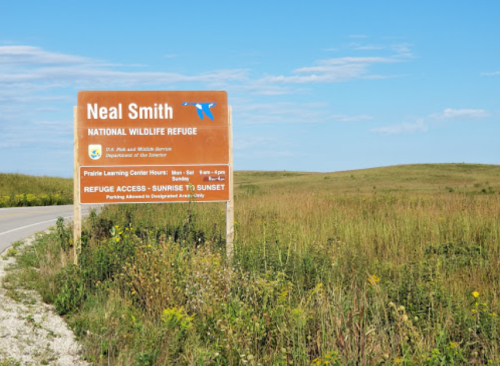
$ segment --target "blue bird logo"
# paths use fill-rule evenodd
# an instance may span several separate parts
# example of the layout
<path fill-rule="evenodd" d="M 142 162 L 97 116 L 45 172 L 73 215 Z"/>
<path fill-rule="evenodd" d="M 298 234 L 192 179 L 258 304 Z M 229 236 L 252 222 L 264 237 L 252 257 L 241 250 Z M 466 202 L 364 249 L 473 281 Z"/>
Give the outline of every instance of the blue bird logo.
<path fill-rule="evenodd" d="M 204 114 L 210 118 L 211 120 L 215 120 L 210 109 L 214 107 L 217 103 L 195 103 L 185 102 L 181 105 L 194 105 L 196 108 L 197 113 L 201 120 L 203 120 L 204 116 Z"/>

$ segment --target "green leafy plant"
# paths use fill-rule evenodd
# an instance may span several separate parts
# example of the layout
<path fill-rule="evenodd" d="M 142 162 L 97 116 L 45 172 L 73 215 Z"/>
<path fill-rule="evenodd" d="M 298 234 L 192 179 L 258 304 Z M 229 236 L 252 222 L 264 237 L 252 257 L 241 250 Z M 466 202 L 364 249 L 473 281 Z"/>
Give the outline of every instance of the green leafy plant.
<path fill-rule="evenodd" d="M 85 289 L 84 278 L 82 277 L 80 268 L 74 265 L 68 265 L 62 269 L 62 271 L 55 277 L 55 282 L 57 289 L 57 293 L 54 299 L 55 310 L 61 315 L 71 313 L 77 310 L 85 299 Z"/>

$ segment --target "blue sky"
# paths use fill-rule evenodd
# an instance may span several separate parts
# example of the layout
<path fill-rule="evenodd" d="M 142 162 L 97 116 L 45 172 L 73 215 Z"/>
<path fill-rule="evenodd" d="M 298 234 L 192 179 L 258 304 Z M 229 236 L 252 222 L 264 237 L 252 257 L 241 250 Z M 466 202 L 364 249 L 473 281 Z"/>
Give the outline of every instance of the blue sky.
<path fill-rule="evenodd" d="M 371 0 L 347 1 L 142 1 L 0 1 L 0 172 L 15 172 L 40 175 L 72 176 L 73 108 L 78 90 L 226 90 L 233 109 L 235 170 L 284 170 L 325 172 L 401 164 L 455 162 L 499 164 L 500 110 L 500 2 L 493 0 L 477 1 L 431 1 Z"/>

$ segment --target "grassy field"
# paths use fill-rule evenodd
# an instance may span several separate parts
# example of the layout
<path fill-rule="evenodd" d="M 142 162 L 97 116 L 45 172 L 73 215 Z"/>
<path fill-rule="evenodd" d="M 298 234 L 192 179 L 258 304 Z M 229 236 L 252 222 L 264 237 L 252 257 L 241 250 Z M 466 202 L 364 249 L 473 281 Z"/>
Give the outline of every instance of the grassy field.
<path fill-rule="evenodd" d="M 106 207 L 100 215 L 92 215 L 84 226 L 80 267 L 71 266 L 70 230 L 61 225 L 18 258 L 23 273 L 9 276 L 4 285 L 12 289 L 21 284 L 38 289 L 46 301 L 54 303 L 58 312 L 64 315 L 85 347 L 85 358 L 101 365 L 499 365 L 500 255 L 500 166 L 439 163 L 435 165 L 409 165 L 333 173 L 235 172 L 235 252 L 233 262 L 226 261 L 224 204 L 114 205 Z"/>
<path fill-rule="evenodd" d="M 0 173 L 0 207 L 37 206 L 68 204 L 72 204 L 73 194 L 73 180 L 69 179 L 40 176 L 30 176 L 21 174 L 5 173 Z"/>

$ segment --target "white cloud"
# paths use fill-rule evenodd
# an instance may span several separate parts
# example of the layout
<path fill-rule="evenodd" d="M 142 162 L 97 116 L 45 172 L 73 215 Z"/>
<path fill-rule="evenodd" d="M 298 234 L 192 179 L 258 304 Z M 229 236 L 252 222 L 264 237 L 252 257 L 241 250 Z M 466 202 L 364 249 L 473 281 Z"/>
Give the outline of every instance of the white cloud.
<path fill-rule="evenodd" d="M 400 44 L 395 44 L 391 46 L 392 50 L 401 58 L 412 58 L 413 56 L 412 51 L 411 53 L 410 45 L 407 43 L 398 43 Z"/>
<path fill-rule="evenodd" d="M 0 46 L 0 64 L 6 65 L 10 64 L 17 65 L 21 64 L 38 65 L 78 64 L 85 63 L 92 61 L 90 59 L 83 57 L 64 54 L 45 51 L 37 47 L 29 46 Z"/>
<path fill-rule="evenodd" d="M 324 103 L 293 103 L 289 102 L 267 103 L 254 103 L 242 101 L 238 101 L 235 105 L 235 111 L 237 111 L 237 118 L 240 123 L 251 124 L 286 124 L 309 123 L 323 123 L 331 121 L 342 122 L 352 122 L 372 119 L 372 117 L 368 115 L 329 114 L 328 105 Z"/>
<path fill-rule="evenodd" d="M 349 45 L 350 48 L 357 51 L 367 51 L 386 50 L 390 50 L 395 53 L 395 57 L 402 58 L 413 58 L 413 55 L 410 48 L 410 43 L 395 43 L 387 45 L 382 46 L 382 45 L 371 44 L 371 43 L 367 44 L 358 42 L 351 42 Z"/>
<path fill-rule="evenodd" d="M 457 109 L 447 108 L 441 112 L 430 115 L 429 117 L 436 119 L 443 119 L 445 120 L 466 118 L 471 119 L 484 118 L 490 116 L 487 112 L 481 109 Z"/>
<path fill-rule="evenodd" d="M 369 72 L 374 65 L 401 62 L 397 55 L 390 57 L 342 57 L 316 61 L 316 65 L 301 67 L 293 70 L 290 75 L 270 75 L 259 78 L 250 78 L 250 71 L 245 69 L 231 69 L 215 70 L 194 75 L 157 71 L 140 71 L 132 69 L 138 65 L 117 65 L 86 57 L 48 51 L 32 46 L 10 46 L 0 46 L 0 90 L 8 90 L 8 96 L 3 98 L 0 93 L 0 102 L 17 94 L 17 98 L 30 98 L 23 90 L 29 90 L 30 95 L 42 89 L 46 90 L 69 87 L 79 89 L 91 88 L 96 89 L 102 88 L 113 89 L 162 85 L 174 85 L 184 83 L 199 83 L 218 88 L 269 96 L 303 92 L 305 90 L 290 87 L 289 85 L 343 82 L 356 79 L 383 79 L 391 76 L 373 74 Z M 172 54 L 166 54 L 166 58 L 177 57 Z"/>
<path fill-rule="evenodd" d="M 312 83 L 330 83 L 343 82 L 354 79 L 385 78 L 385 76 L 379 75 L 372 75 L 368 74 L 368 69 L 372 66 L 378 64 L 387 64 L 401 62 L 395 57 L 344 57 L 321 60 L 317 61 L 316 65 L 304 67 L 293 70 L 294 75 L 288 76 L 267 76 L 262 79 L 263 82 L 272 83 L 295 83 L 299 84 Z"/>
<path fill-rule="evenodd" d="M 266 103 L 244 103 L 241 102 L 235 105 L 235 110 L 237 114 L 238 121 L 245 124 L 284 124 L 307 123 L 313 123 L 324 122 L 327 118 L 327 112 L 324 104 L 318 103 L 294 103 L 288 102 Z"/>
<path fill-rule="evenodd" d="M 480 74 L 483 76 L 496 76 L 500 75 L 500 71 L 495 71 L 493 72 L 484 72 Z"/>
<path fill-rule="evenodd" d="M 457 109 L 447 108 L 440 112 L 431 114 L 424 118 L 420 118 L 414 123 L 405 123 L 371 129 L 371 132 L 379 133 L 389 135 L 405 134 L 419 132 L 427 132 L 429 128 L 428 123 L 432 127 L 438 125 L 439 121 L 443 121 L 462 119 L 479 119 L 488 117 L 489 115 L 485 110 L 479 109 Z"/>
<path fill-rule="evenodd" d="M 0 141 L 0 148 L 5 148 L 18 147 L 21 145 L 19 141 L 15 141 L 8 139 L 9 140 L 4 140 Z"/>
<path fill-rule="evenodd" d="M 57 95 L 52 96 L 46 95 L 48 96 L 38 95 L 28 95 L 19 93 L 5 94 L 0 93 L 0 103 L 6 103 L 4 102 L 15 103 L 20 103 L 24 104 L 40 102 L 55 101 L 68 100 L 71 98 L 64 96 L 55 96 Z"/>
<path fill-rule="evenodd" d="M 34 123 L 32 124 L 37 125 L 45 128 L 46 127 L 56 127 L 60 130 L 64 130 L 71 131 L 73 130 L 73 121 L 64 121 L 40 120 L 36 120 L 32 122 Z"/>
<path fill-rule="evenodd" d="M 50 82 L 56 81 L 65 86 L 78 84 L 83 85 L 89 84 L 98 85 L 103 84 L 109 87 L 116 87 L 134 85 L 157 85 L 189 82 L 208 83 L 239 81 L 246 80 L 246 70 L 218 70 L 207 73 L 192 76 L 165 72 L 151 72 L 121 71 L 99 68 L 95 65 L 75 66 L 68 66 L 44 68 L 39 68 L 32 70 L 25 70 L 15 73 L 0 73 L 0 84 L 5 83 Z"/>
<path fill-rule="evenodd" d="M 34 83 L 47 83 L 55 87 L 83 85 L 104 85 L 108 88 L 135 85 L 156 85 L 189 82 L 210 83 L 241 81 L 247 80 L 247 71 L 239 69 L 223 70 L 217 70 L 196 75 L 187 75 L 157 71 L 152 72 L 146 71 L 118 71 L 115 67 L 134 67 L 138 65 L 118 65 L 103 63 L 102 61 L 83 57 L 45 51 L 39 48 L 30 46 L 0 46 L 0 84 L 18 85 Z"/>
<path fill-rule="evenodd" d="M 354 50 L 380 50 L 384 48 L 381 46 L 374 45 L 370 44 L 363 44 L 365 45 L 358 43 L 354 42 L 350 44 L 350 47 Z"/>
<path fill-rule="evenodd" d="M 388 135 L 396 135 L 413 133 L 418 132 L 427 132 L 428 128 L 423 119 L 420 119 L 414 123 L 404 123 L 396 125 L 389 126 L 371 129 L 370 131 L 373 132 Z"/>
<path fill-rule="evenodd" d="M 372 116 L 366 115 L 355 115 L 353 116 L 338 114 L 329 117 L 329 119 L 341 122 L 354 122 L 358 121 L 369 120 L 373 118 Z"/>
<path fill-rule="evenodd" d="M 260 81 L 250 81 L 245 84 L 240 84 L 236 85 L 232 84 L 227 84 L 223 87 L 229 92 L 243 92 L 253 94 L 255 95 L 272 96 L 301 93 L 301 89 L 293 88 L 287 86 L 271 84 Z"/>

